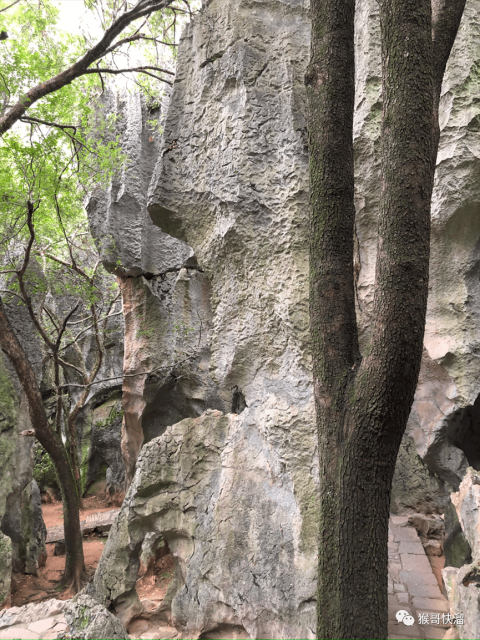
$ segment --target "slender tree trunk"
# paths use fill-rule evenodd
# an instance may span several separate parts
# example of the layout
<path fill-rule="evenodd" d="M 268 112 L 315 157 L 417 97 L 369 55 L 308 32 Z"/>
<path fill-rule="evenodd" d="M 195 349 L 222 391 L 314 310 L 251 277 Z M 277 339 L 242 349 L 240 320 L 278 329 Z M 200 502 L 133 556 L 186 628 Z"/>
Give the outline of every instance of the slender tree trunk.
<path fill-rule="evenodd" d="M 371 338 L 361 358 L 359 353 L 355 312 L 353 268 L 354 209 L 353 194 L 354 24 L 354 0 L 311 0 L 312 38 L 311 61 L 306 75 L 309 137 L 311 206 L 310 261 L 310 306 L 314 388 L 319 440 L 320 474 L 320 519 L 317 638 L 387 638 L 387 545 L 391 484 L 398 451 L 412 405 L 420 367 L 427 302 L 430 231 L 430 206 L 438 141 L 438 102 L 443 74 L 463 10 L 464 1 L 436 2 L 434 24 L 441 30 L 433 33 L 431 0 L 381 0 L 383 103 L 382 134 L 382 191 Z"/>
<path fill-rule="evenodd" d="M 35 436 L 50 456 L 56 469 L 62 495 L 64 520 L 64 529 L 66 553 L 66 564 L 62 583 L 72 587 L 76 592 L 80 589 L 86 577 L 79 514 L 79 503 L 77 489 L 71 466 L 60 436 L 49 425 L 34 372 L 23 349 L 11 327 L 3 304 L 0 298 L 0 347 L 10 360 L 15 370 L 27 398 L 30 417 Z"/>

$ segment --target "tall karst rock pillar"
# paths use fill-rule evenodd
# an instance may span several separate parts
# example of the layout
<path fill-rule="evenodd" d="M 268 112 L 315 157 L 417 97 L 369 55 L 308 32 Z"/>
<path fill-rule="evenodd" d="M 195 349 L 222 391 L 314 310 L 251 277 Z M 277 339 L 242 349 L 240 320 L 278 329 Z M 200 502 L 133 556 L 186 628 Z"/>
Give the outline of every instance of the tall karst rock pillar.
<path fill-rule="evenodd" d="M 226 2 L 214 0 L 187 26 L 179 48 L 177 74 L 164 125 L 163 145 L 152 179 L 148 208 L 156 229 L 192 248 L 205 295 L 197 301 L 208 299 L 209 311 L 195 303 L 192 268 L 178 273 L 173 300 L 183 291 L 185 308 L 199 309 L 207 345 L 184 373 L 149 406 L 157 413 L 181 384 L 190 407 L 183 420 L 144 445 L 129 492 L 90 591 L 104 601 L 115 602 L 126 618 L 138 610 L 134 582 L 146 534 L 162 536 L 178 559 L 177 578 L 168 595 L 173 623 L 191 639 L 211 631 L 240 633 L 239 637 L 313 638 L 315 625 L 316 517 L 317 458 L 308 345 L 308 182 L 306 138 L 304 72 L 309 53 L 308 1 Z M 143 410 L 143 431 L 149 411 Z"/>

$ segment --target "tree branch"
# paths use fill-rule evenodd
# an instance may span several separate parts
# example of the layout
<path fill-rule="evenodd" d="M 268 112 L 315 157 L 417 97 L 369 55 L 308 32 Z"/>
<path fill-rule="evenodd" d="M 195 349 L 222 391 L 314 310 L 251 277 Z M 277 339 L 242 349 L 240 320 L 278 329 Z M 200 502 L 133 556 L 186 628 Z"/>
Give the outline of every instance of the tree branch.
<path fill-rule="evenodd" d="M 15 1 L 6 7 L 2 9 L 0 9 L 0 13 L 4 12 L 16 5 L 17 3 L 21 1 L 22 0 L 15 0 Z M 5 38 L 0 38 L 1 39 L 7 39 Z M 2 33 L 4 33 L 3 31 Z"/>
<path fill-rule="evenodd" d="M 10 129 L 26 112 L 30 106 L 42 98 L 69 84 L 86 73 L 90 66 L 105 56 L 106 52 L 112 45 L 117 37 L 133 22 L 138 19 L 163 9 L 172 4 L 173 0 L 143 0 L 120 16 L 105 32 L 99 42 L 88 50 L 83 57 L 68 68 L 51 78 L 34 86 L 22 96 L 0 120 L 0 136 Z"/>
<path fill-rule="evenodd" d="M 173 75 L 175 75 L 174 73 L 162 68 L 154 67 L 139 67 L 127 69 L 112 69 L 102 68 L 98 67 L 98 68 L 86 70 L 84 75 L 91 74 L 100 74 L 104 73 L 111 74 L 117 74 L 135 72 L 144 73 L 142 74 L 148 75 L 164 82 L 173 87 L 173 83 L 163 78 L 148 71 L 149 70 L 155 70 Z"/>
<path fill-rule="evenodd" d="M 28 201 L 27 206 L 27 224 L 30 235 L 25 254 L 24 260 L 22 266 L 17 272 L 17 276 L 22 297 L 29 313 L 31 320 L 47 346 L 53 351 L 54 347 L 54 344 L 42 327 L 33 309 L 31 299 L 26 289 L 24 279 L 23 277 L 29 263 L 30 255 L 35 238 L 35 233 L 33 221 L 33 216 L 35 209 L 32 202 Z"/>
<path fill-rule="evenodd" d="M 465 7 L 466 0 L 432 0 L 432 26 L 434 86 L 436 102 L 435 106 L 438 110 L 438 105 L 443 77 L 450 53 L 454 43 Z"/>

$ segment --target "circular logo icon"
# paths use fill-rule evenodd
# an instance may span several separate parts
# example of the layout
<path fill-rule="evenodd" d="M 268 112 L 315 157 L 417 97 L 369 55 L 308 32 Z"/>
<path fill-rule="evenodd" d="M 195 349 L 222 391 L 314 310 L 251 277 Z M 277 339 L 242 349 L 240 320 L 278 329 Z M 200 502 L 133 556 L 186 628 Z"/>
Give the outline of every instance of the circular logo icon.
<path fill-rule="evenodd" d="M 396 614 L 396 618 L 398 622 L 402 622 L 403 621 L 405 616 L 409 616 L 410 615 L 408 611 L 404 610 L 399 610 Z"/>

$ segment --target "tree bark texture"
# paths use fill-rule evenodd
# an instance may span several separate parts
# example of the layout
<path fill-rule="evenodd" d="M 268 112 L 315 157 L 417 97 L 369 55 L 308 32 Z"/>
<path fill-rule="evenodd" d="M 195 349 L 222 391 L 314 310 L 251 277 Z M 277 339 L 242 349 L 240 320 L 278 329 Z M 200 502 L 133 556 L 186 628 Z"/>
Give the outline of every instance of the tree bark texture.
<path fill-rule="evenodd" d="M 391 485 L 396 459 L 413 400 L 420 367 L 427 303 L 430 235 L 430 206 L 438 141 L 438 102 L 442 77 L 463 9 L 464 0 L 449 2 L 447 18 L 439 7 L 436 22 L 445 32 L 432 35 L 432 0 L 381 0 L 380 5 L 383 89 L 381 195 L 371 340 L 360 356 L 354 298 L 353 243 L 355 218 L 353 192 L 354 29 L 354 0 L 311 0 L 312 38 L 311 58 L 305 79 L 307 85 L 311 200 L 310 253 L 310 310 L 314 392 L 316 404 L 320 465 L 319 563 L 317 609 L 317 638 L 386 638 L 388 609 L 387 586 L 387 546 Z M 443 55 L 442 62 L 434 61 L 434 52 Z"/>
<path fill-rule="evenodd" d="M 62 583 L 72 587 L 76 591 L 80 589 L 86 577 L 79 514 L 79 498 L 75 480 L 69 460 L 60 436 L 49 425 L 38 384 L 33 370 L 24 351 L 13 330 L 8 319 L 3 303 L 0 298 L 0 347 L 12 363 L 28 402 L 29 413 L 35 436 L 50 456 L 55 466 L 62 496 L 64 520 L 64 529 L 66 553 L 66 564 Z"/>

